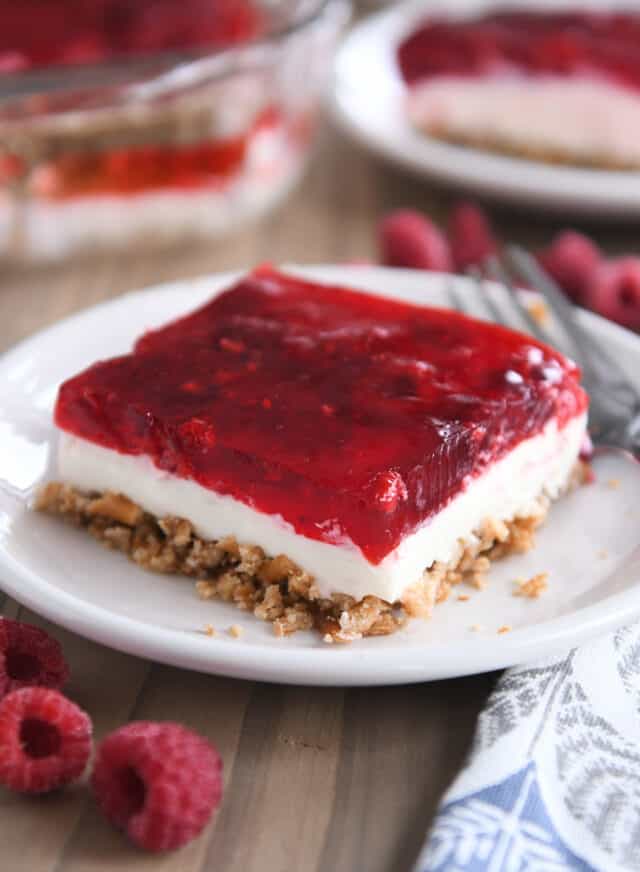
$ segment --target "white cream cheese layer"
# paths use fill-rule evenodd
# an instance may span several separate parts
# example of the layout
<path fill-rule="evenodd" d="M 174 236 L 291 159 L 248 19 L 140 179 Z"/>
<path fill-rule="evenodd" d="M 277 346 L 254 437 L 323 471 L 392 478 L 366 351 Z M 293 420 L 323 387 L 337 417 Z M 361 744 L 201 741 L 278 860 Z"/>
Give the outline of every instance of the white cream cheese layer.
<path fill-rule="evenodd" d="M 597 78 L 536 77 L 468 78 L 442 76 L 429 80 L 413 89 L 408 103 L 412 122 L 419 128 L 445 137 L 484 141 L 529 152 L 538 150 L 585 161 L 609 161 L 618 165 L 640 165 L 640 93 Z"/>
<path fill-rule="evenodd" d="M 232 535 L 241 543 L 260 545 L 269 555 L 285 554 L 314 576 L 324 597 L 339 591 L 359 598 L 371 594 L 391 602 L 398 600 L 405 589 L 420 578 L 425 568 L 435 561 L 449 561 L 457 553 L 459 539 L 469 539 L 485 518 L 508 520 L 534 512 L 537 498 L 543 493 L 554 499 L 566 484 L 579 453 L 586 427 L 586 416 L 578 416 L 559 431 L 554 420 L 538 435 L 523 442 L 479 477 L 469 479 L 464 490 L 450 501 L 435 517 L 406 538 L 379 564 L 371 564 L 358 548 L 349 543 L 337 545 L 311 539 L 299 534 L 279 516 L 266 515 L 231 497 L 218 494 L 190 480 L 181 479 L 160 470 L 147 458 L 121 454 L 64 433 L 60 434 L 56 478 L 85 491 L 113 491 L 122 493 L 156 516 L 177 515 L 190 520 L 199 536 L 210 540 Z"/>

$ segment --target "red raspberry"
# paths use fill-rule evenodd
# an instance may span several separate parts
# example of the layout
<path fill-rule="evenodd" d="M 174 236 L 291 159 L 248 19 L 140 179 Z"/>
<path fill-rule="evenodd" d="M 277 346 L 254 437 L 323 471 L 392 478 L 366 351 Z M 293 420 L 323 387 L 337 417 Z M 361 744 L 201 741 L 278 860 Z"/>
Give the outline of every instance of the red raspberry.
<path fill-rule="evenodd" d="M 564 231 L 556 236 L 550 246 L 539 253 L 538 258 L 543 267 L 572 300 L 582 302 L 585 290 L 592 276 L 601 262 L 602 256 L 598 247 L 594 242 L 584 235 L 573 231 Z"/>
<path fill-rule="evenodd" d="M 472 203 L 464 202 L 457 205 L 452 211 L 449 217 L 448 228 L 449 241 L 454 265 L 457 271 L 464 272 L 468 267 L 481 264 L 488 257 L 498 251 L 498 245 L 494 236 L 488 219 L 483 211 Z"/>
<path fill-rule="evenodd" d="M 378 236 L 382 262 L 388 266 L 412 268 L 446 272 L 451 271 L 452 263 L 448 244 L 445 237 L 433 222 L 417 211 L 406 209 L 391 212 L 379 223 Z"/>
<path fill-rule="evenodd" d="M 25 686 L 44 686 L 59 689 L 63 687 L 68 679 L 69 671 L 59 643 L 40 628 L 24 623 L 5 618 L 0 618 L 0 698 L 11 691 Z"/>
<path fill-rule="evenodd" d="M 584 305 L 601 315 L 633 330 L 640 330 L 640 257 L 628 256 L 602 262 L 592 276 L 584 292 Z"/>
<path fill-rule="evenodd" d="M 24 687 L 9 693 L 0 703 L 0 782 L 13 790 L 26 793 L 44 793 L 76 780 L 82 775 L 91 752 L 92 723 L 87 714 L 56 690 L 39 687 Z"/>
<path fill-rule="evenodd" d="M 222 791 L 222 762 L 215 749 L 202 737 L 179 724 L 170 722 L 158 723 L 141 721 L 128 724 L 111 733 L 98 747 L 92 779 L 92 786 L 98 802 L 107 818 L 118 827 L 124 829 L 133 842 L 146 850 L 157 852 L 178 848 L 197 836 L 203 829 L 220 800 Z"/>

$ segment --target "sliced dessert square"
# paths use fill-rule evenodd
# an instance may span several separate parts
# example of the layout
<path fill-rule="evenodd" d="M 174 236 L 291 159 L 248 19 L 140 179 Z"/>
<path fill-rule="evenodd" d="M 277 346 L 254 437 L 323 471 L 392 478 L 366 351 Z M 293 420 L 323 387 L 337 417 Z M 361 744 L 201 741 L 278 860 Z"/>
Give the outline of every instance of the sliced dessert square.
<path fill-rule="evenodd" d="M 391 632 L 410 614 L 430 615 L 433 603 L 467 572 L 477 584 L 491 557 L 528 547 L 550 501 L 567 488 L 584 438 L 587 401 L 574 363 L 528 336 L 453 312 L 312 282 L 261 267 L 193 313 L 141 337 L 131 353 L 95 364 L 61 385 L 54 413 L 59 439 L 57 478 L 41 492 L 38 507 L 66 515 L 149 569 L 193 576 L 202 595 L 232 601 L 273 622 L 279 635 L 312 625 L 333 641 Z"/>
<path fill-rule="evenodd" d="M 500 10 L 469 18 L 430 18 L 410 33 L 398 46 L 398 67 L 409 89 L 409 114 L 414 125 L 429 136 L 472 147 L 546 161 L 618 169 L 639 169 L 640 165 L 640 62 L 637 49 L 640 38 L 640 15 L 632 11 L 591 11 L 530 11 Z"/>

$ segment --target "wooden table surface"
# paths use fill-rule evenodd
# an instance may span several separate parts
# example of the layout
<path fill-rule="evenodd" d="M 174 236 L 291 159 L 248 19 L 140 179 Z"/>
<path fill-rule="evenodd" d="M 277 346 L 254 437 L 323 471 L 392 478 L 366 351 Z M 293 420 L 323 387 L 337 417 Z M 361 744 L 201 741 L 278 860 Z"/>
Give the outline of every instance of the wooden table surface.
<path fill-rule="evenodd" d="M 4 872 L 82 872 L 150 869 L 177 872 L 402 872 L 411 868 L 441 794 L 462 763 L 472 737 L 476 716 L 493 684 L 494 675 L 391 688 L 342 689 L 275 686 L 207 676 L 146 662 L 97 645 L 48 624 L 0 594 L 3 613 L 43 625 L 62 642 L 73 671 L 67 693 L 92 715 L 97 738 L 130 719 L 178 719 L 214 740 L 224 759 L 226 787 L 223 804 L 214 821 L 199 839 L 177 853 L 156 859 L 136 851 L 102 819 L 83 785 L 51 797 L 29 800 L 0 791 L 0 869 Z M 334 262 L 374 256 L 374 223 L 386 209 L 413 204 L 438 217 L 445 215 L 448 197 L 427 184 L 384 166 L 329 131 L 305 180 L 287 204 L 263 222 L 223 242 L 154 253 L 137 252 L 26 270 L 0 268 L 0 349 L 74 311 L 149 283 L 256 264 L 261 261 Z M 547 239 L 557 222 L 501 211 L 495 218 L 508 237 L 534 244 Z M 624 244 L 632 235 L 609 227 L 599 238 Z"/>

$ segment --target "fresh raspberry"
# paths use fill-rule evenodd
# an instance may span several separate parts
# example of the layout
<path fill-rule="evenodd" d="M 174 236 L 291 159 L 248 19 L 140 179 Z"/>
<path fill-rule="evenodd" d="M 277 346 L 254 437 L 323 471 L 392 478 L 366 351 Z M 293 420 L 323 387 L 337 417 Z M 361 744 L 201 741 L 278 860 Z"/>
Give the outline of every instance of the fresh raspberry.
<path fill-rule="evenodd" d="M 59 643 L 40 628 L 6 618 L 0 618 L 0 698 L 11 691 L 28 686 L 43 686 L 60 689 L 65 685 L 69 675 L 69 670 Z"/>
<path fill-rule="evenodd" d="M 464 272 L 468 267 L 481 264 L 491 255 L 497 252 L 498 246 L 488 219 L 484 212 L 473 203 L 464 202 L 457 205 L 450 214 L 448 224 L 448 233 L 451 252 L 455 269 L 459 272 Z"/>
<path fill-rule="evenodd" d="M 124 829 L 133 842 L 146 850 L 157 852 L 178 848 L 197 836 L 203 829 L 220 800 L 222 791 L 222 762 L 215 749 L 202 737 L 179 724 L 170 722 L 158 723 L 141 721 L 128 724 L 111 733 L 98 747 L 92 779 L 92 786 L 98 802 L 107 818 L 118 827 Z"/>
<path fill-rule="evenodd" d="M 538 258 L 542 266 L 565 292 L 570 298 L 579 303 L 583 301 L 584 292 L 592 276 L 602 261 L 602 255 L 599 248 L 591 239 L 580 233 L 573 231 L 564 231 L 556 236 L 550 246 L 539 253 Z"/>
<path fill-rule="evenodd" d="M 8 694 L 0 703 L 0 782 L 13 790 L 26 793 L 44 793 L 76 780 L 82 775 L 91 752 L 92 725 L 89 716 L 77 706 L 56 690 L 40 687 L 23 687 Z"/>
<path fill-rule="evenodd" d="M 381 221 L 378 230 L 378 236 L 382 262 L 388 266 L 412 268 L 446 272 L 451 270 L 452 264 L 449 246 L 445 237 L 433 222 L 419 212 L 407 209 L 393 211 Z"/>
<path fill-rule="evenodd" d="M 633 330 L 640 330 L 640 257 L 628 256 L 601 262 L 584 291 L 584 305 L 601 315 Z"/>

